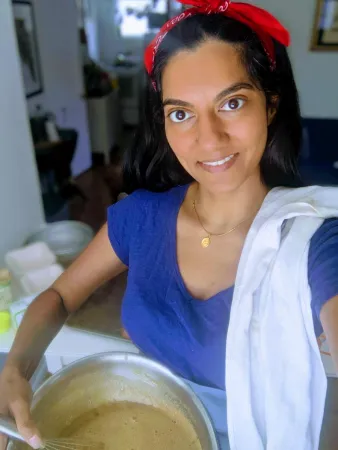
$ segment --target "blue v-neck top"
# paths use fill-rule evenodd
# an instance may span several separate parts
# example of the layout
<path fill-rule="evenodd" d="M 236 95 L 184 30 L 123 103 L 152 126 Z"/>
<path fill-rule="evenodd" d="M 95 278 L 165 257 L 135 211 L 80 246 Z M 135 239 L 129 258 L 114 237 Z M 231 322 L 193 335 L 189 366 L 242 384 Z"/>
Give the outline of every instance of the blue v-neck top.
<path fill-rule="evenodd" d="M 157 194 L 142 190 L 136 192 L 108 209 L 108 232 L 111 245 L 121 261 L 129 267 L 127 288 L 125 294 L 122 309 L 122 322 L 132 340 L 143 353 L 159 361 L 181 376 L 198 384 L 224 389 L 226 340 L 234 288 L 230 287 L 207 300 L 201 301 L 194 298 L 186 288 L 178 266 L 176 250 L 176 227 L 178 213 L 186 194 L 188 186 L 181 186 L 164 193 Z M 338 219 L 326 220 L 311 240 L 308 265 L 310 286 L 312 293 L 312 307 L 315 331 L 318 336 L 322 331 L 319 319 L 319 315 L 322 305 L 338 293 Z"/>

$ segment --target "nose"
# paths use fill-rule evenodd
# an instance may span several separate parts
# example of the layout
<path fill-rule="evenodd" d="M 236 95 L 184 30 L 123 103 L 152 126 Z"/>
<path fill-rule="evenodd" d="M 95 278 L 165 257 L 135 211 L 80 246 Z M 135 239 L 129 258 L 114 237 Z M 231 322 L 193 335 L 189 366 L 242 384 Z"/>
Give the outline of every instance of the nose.
<path fill-rule="evenodd" d="M 197 125 L 197 142 L 202 149 L 206 151 L 214 151 L 218 149 L 223 146 L 229 138 L 224 121 L 215 113 L 213 112 L 199 117 Z"/>

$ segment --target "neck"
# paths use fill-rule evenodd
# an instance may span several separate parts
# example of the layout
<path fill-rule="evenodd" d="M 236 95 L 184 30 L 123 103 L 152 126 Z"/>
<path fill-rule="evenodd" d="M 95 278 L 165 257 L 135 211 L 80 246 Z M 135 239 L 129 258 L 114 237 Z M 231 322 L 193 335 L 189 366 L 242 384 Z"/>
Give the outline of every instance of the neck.
<path fill-rule="evenodd" d="M 249 225 L 262 204 L 265 197 L 267 195 L 268 189 L 257 176 L 249 179 L 244 183 L 235 191 L 223 193 L 215 193 L 209 191 L 197 183 L 194 193 L 196 204 L 196 208 L 205 228 L 214 233 L 221 233 L 228 227 L 234 226 L 244 220 L 248 219 Z"/>

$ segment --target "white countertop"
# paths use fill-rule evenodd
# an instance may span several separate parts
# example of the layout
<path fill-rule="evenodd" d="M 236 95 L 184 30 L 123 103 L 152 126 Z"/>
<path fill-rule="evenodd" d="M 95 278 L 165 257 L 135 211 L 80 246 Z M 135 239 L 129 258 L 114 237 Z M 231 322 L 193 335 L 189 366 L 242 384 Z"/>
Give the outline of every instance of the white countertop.
<path fill-rule="evenodd" d="M 91 354 L 112 351 L 140 352 L 135 345 L 122 339 L 107 337 L 73 329 L 67 326 L 64 326 L 52 342 L 46 351 L 46 356 L 79 357 L 83 357 Z M 11 348 L 15 335 L 15 330 L 11 328 L 11 330 L 0 335 L 0 352 L 7 353 Z"/>
<path fill-rule="evenodd" d="M 119 351 L 139 353 L 137 347 L 130 342 L 119 338 L 107 337 L 83 331 L 73 329 L 67 326 L 64 326 L 49 346 L 45 353 L 45 357 L 52 356 L 64 358 L 69 361 L 97 353 L 113 351 Z M 15 335 L 15 330 L 12 329 L 6 333 L 0 334 L 0 352 L 8 353 L 12 345 Z M 338 377 L 331 357 L 322 353 L 322 359 L 327 376 L 332 377 Z M 326 344 L 325 342 L 321 350 L 328 351 Z"/>
<path fill-rule="evenodd" d="M 75 329 L 65 325 L 61 329 L 57 335 L 46 350 L 45 355 L 47 359 L 58 358 L 68 362 L 87 356 L 94 354 L 112 351 L 117 351 L 139 353 L 139 350 L 130 342 L 126 340 L 92 333 Z M 12 303 L 11 307 L 12 323 L 12 327 L 8 332 L 0 334 L 0 352 L 8 353 L 13 343 L 17 326 L 13 323 L 19 323 L 27 306 L 33 301 L 36 295 L 18 297 L 17 301 Z"/>

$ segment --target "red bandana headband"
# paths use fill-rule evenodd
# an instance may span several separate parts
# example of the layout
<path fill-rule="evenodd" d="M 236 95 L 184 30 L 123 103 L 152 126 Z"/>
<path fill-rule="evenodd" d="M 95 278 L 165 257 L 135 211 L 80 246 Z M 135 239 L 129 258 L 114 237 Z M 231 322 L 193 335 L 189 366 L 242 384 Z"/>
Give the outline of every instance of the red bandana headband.
<path fill-rule="evenodd" d="M 176 0 L 181 3 L 193 6 L 165 23 L 159 32 L 146 49 L 144 57 L 144 61 L 147 72 L 151 76 L 153 70 L 155 57 L 159 47 L 166 35 L 176 24 L 189 17 L 198 14 L 221 14 L 234 19 L 246 25 L 254 31 L 260 39 L 264 49 L 271 62 L 271 68 L 274 69 L 276 64 L 273 38 L 285 46 L 290 46 L 290 37 L 289 33 L 277 19 L 265 10 L 251 4 L 238 2 L 232 3 L 231 0 Z"/>

